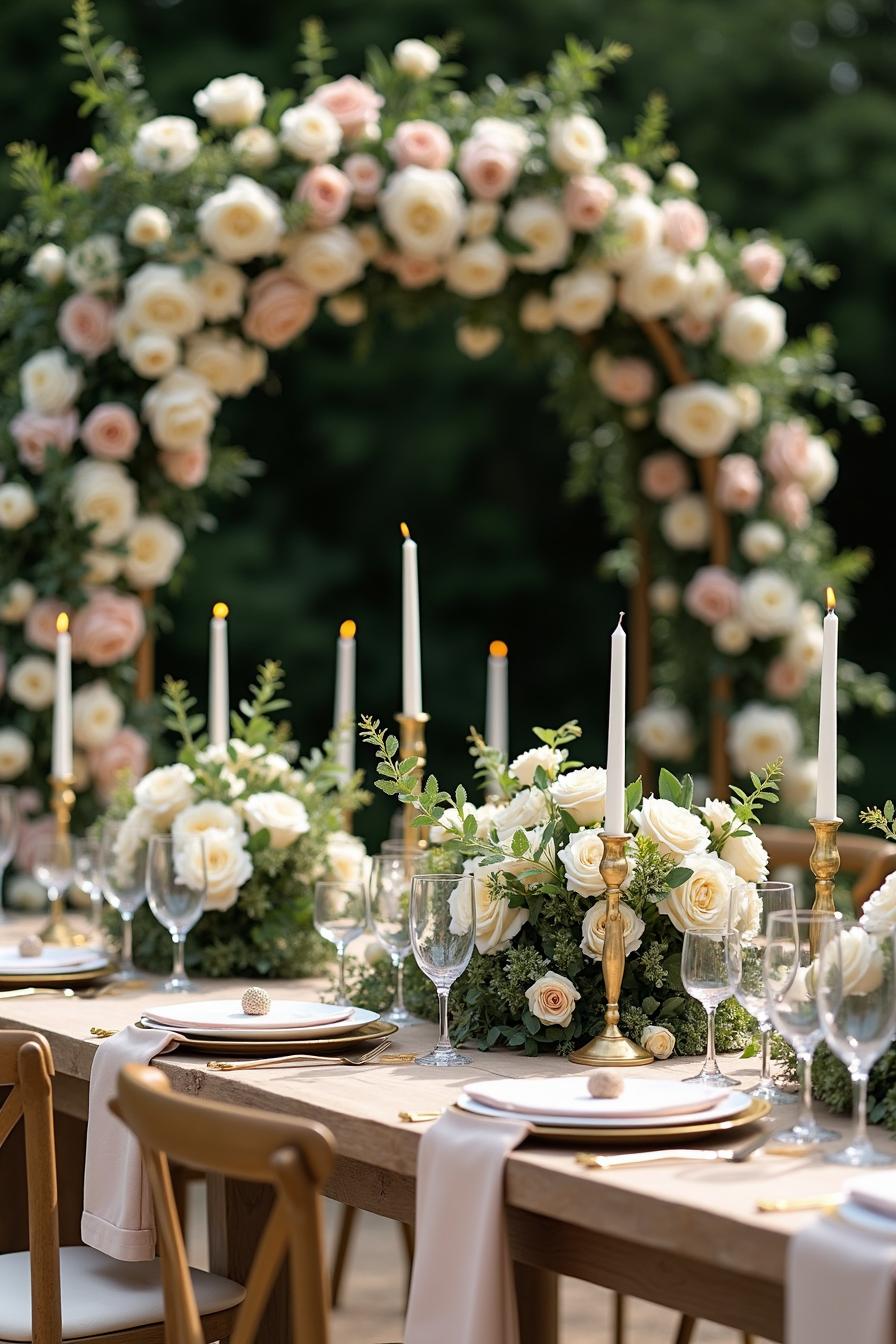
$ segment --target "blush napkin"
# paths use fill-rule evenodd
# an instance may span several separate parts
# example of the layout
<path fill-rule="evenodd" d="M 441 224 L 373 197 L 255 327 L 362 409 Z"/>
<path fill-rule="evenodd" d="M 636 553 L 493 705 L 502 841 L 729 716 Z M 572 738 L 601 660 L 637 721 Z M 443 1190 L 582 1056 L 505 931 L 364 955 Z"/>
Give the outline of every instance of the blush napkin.
<path fill-rule="evenodd" d="M 406 1344 L 518 1344 L 519 1332 L 513 1274 L 506 1229 L 504 1197 L 505 1158 L 529 1134 L 529 1124 L 515 1119 L 480 1118 L 450 1110 L 422 1138 L 418 1154 L 416 1200 L 416 1246 L 405 1331 Z"/>
<path fill-rule="evenodd" d="M 80 1233 L 85 1244 L 113 1258 L 125 1261 L 152 1260 L 155 1256 L 156 1229 L 151 1193 L 138 1142 L 132 1133 L 109 1109 L 109 1103 L 116 1095 L 119 1072 L 126 1063 L 149 1064 L 154 1058 L 171 1050 L 182 1038 L 174 1031 L 146 1029 L 129 1026 L 99 1044 L 93 1060 L 90 1078 L 82 1223 Z"/>
<path fill-rule="evenodd" d="M 892 1344 L 896 1335 L 896 1219 L 892 1236 L 847 1224 L 835 1215 L 818 1218 L 792 1238 L 788 1254 L 785 1344 Z"/>

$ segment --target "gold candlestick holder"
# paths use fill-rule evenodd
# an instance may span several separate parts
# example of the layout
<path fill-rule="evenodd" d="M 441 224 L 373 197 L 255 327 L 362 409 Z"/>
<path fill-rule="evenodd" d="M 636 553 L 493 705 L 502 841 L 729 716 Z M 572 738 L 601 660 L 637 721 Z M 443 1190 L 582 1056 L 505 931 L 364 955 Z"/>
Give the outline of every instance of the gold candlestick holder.
<path fill-rule="evenodd" d="M 837 833 L 842 823 L 841 819 L 823 820 L 815 818 L 810 823 L 815 834 L 815 842 L 810 858 L 810 867 L 815 879 L 815 898 L 812 908 L 813 912 L 833 915 L 835 911 L 834 894 L 834 881 L 840 867 L 840 856 L 837 844 Z M 813 927 L 810 931 L 810 951 L 815 955 L 817 943 L 817 931 Z"/>
<path fill-rule="evenodd" d="M 422 713 L 407 715 L 401 712 L 395 716 L 399 726 L 399 751 L 401 761 L 416 758 L 417 765 L 413 773 L 414 780 L 418 785 L 422 783 L 426 764 L 426 752 L 425 731 L 430 715 Z M 417 812 L 413 804 L 404 804 L 402 835 L 406 855 L 426 849 L 428 844 L 428 828 L 413 825 Z"/>
<path fill-rule="evenodd" d="M 71 867 L 71 815 L 76 799 L 73 776 L 51 777 L 51 809 L 55 818 L 55 839 L 60 867 Z M 83 944 L 86 940 L 84 936 L 76 932 L 66 918 L 63 902 L 63 892 L 59 892 L 57 899 L 51 903 L 49 920 L 39 935 L 44 943 L 60 946 L 75 946 Z"/>
<path fill-rule="evenodd" d="M 633 1066 L 653 1063 L 653 1057 L 648 1051 L 625 1036 L 619 1028 L 619 1000 L 625 964 L 624 922 L 619 909 L 621 887 L 628 873 L 628 865 L 625 851 L 631 835 L 603 836 L 603 855 L 600 865 L 600 874 L 606 885 L 607 908 L 602 960 L 602 970 L 607 1000 L 604 1028 L 600 1033 L 568 1057 L 573 1062 L 589 1066 Z"/>

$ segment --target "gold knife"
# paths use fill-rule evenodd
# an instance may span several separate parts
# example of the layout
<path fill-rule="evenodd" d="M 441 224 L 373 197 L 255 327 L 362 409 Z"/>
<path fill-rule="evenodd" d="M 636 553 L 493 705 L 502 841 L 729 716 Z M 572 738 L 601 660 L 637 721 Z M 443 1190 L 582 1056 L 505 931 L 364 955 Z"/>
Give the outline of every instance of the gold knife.
<path fill-rule="evenodd" d="M 844 1195 L 829 1194 L 820 1196 L 776 1199 L 762 1199 L 757 1201 L 756 1207 L 758 1212 L 767 1213 L 813 1211 L 832 1211 L 839 1207 L 844 1201 Z"/>

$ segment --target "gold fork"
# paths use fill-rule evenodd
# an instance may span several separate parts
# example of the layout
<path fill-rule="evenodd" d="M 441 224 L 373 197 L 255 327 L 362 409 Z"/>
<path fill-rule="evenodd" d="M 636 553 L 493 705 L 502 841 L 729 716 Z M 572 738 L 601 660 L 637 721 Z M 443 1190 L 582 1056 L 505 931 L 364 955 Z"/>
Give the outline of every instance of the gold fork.
<path fill-rule="evenodd" d="M 147 985 L 148 981 L 137 980 L 125 982 L 113 982 L 98 986 L 87 987 L 80 990 L 69 987 L 59 988 L 50 986 L 36 987 L 24 987 L 13 990 L 0 991 L 0 1000 L 46 996 L 53 997 L 92 999 L 107 995 L 126 992 L 131 989 L 140 989 Z"/>
<path fill-rule="evenodd" d="M 362 1055 L 327 1055 L 295 1054 L 249 1061 L 212 1060 L 207 1062 L 207 1068 L 219 1071 L 227 1071 L 270 1068 L 291 1065 L 300 1067 L 307 1064 L 314 1065 L 325 1065 L 342 1064 L 352 1066 L 365 1065 L 377 1061 L 389 1048 L 389 1042 L 382 1042 Z M 383 1063 L 408 1062 L 416 1057 L 412 1055 L 396 1055 L 379 1061 Z"/>

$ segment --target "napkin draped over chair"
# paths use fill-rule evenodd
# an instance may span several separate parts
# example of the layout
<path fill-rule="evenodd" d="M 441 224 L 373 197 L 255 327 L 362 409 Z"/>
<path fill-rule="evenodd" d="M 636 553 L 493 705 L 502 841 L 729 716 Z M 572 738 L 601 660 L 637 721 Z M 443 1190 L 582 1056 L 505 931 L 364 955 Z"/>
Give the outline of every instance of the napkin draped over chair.
<path fill-rule="evenodd" d="M 893 1344 L 896 1339 L 896 1218 L 892 1236 L 847 1224 L 836 1215 L 820 1217 L 791 1239 L 788 1260 L 785 1344 Z"/>

